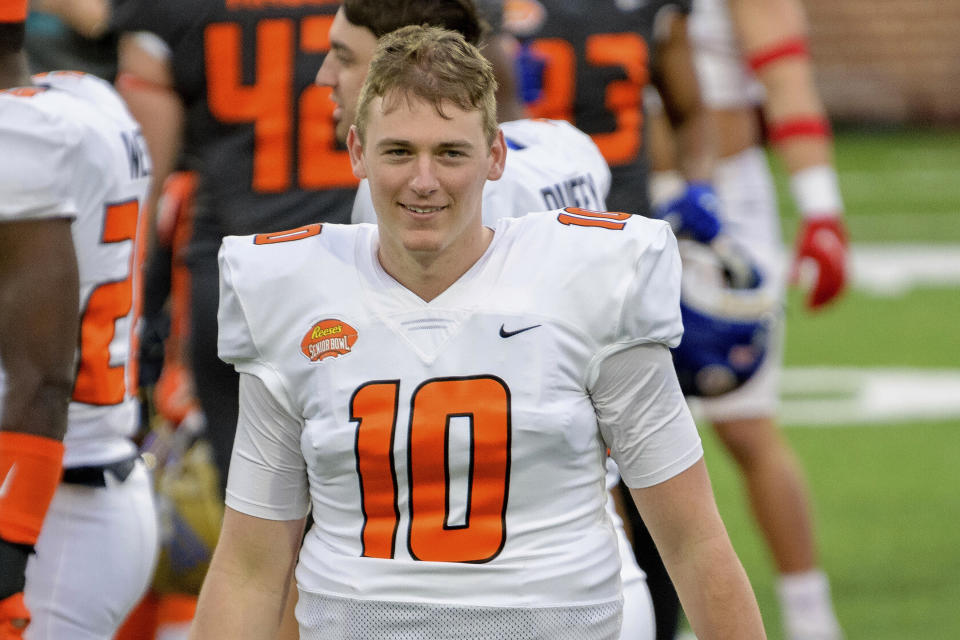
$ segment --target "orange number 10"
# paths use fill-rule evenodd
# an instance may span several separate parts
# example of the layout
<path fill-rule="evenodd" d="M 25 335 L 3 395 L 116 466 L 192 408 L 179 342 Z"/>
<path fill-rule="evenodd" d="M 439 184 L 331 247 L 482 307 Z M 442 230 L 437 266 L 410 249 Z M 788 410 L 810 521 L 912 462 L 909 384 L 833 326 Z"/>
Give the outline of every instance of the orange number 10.
<path fill-rule="evenodd" d="M 414 392 L 411 404 L 408 438 L 408 479 L 410 511 L 408 545 L 411 556 L 418 560 L 446 562 L 488 562 L 500 552 L 506 539 L 505 519 L 510 460 L 510 405 L 508 388 L 502 380 L 491 375 L 465 378 L 439 378 L 425 381 Z M 356 451 L 364 517 L 362 540 L 364 557 L 393 558 L 399 517 L 397 497 L 398 488 L 393 455 L 397 417 L 399 381 L 370 382 L 357 389 L 351 400 L 351 419 L 357 423 Z M 450 420 L 454 417 L 467 418 L 470 426 L 469 475 L 467 479 L 467 513 L 463 523 L 450 524 Z"/>

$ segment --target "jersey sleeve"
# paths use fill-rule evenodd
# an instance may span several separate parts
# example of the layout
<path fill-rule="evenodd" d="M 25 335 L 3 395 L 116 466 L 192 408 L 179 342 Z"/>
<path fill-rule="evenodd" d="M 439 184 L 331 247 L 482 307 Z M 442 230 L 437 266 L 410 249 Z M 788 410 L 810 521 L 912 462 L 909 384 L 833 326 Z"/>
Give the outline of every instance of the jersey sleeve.
<path fill-rule="evenodd" d="M 305 461 L 299 445 L 303 423 L 290 413 L 276 399 L 262 380 L 249 374 L 241 374 L 239 386 L 239 414 L 235 442 L 230 464 L 226 493 L 226 504 L 237 511 L 257 517 L 272 520 L 295 520 L 305 516 L 309 508 L 309 486 Z"/>
<path fill-rule="evenodd" d="M 62 217 L 77 217 L 79 203 L 74 198 L 77 167 L 82 164 L 82 131 L 69 121 L 33 107 L 30 103 L 33 97 L 13 97 L 0 104 L 0 191 L 0 221 L 29 220 Z"/>
<path fill-rule="evenodd" d="M 219 252 L 220 286 L 218 316 L 218 356 L 225 362 L 233 365 L 238 373 L 247 373 L 260 379 L 279 403 L 291 414 L 295 414 L 294 405 L 290 399 L 282 379 L 274 367 L 263 358 L 252 331 L 243 293 L 240 284 L 243 279 L 239 274 L 235 253 L 242 250 L 244 241 L 249 242 L 249 238 L 226 237 Z"/>
<path fill-rule="evenodd" d="M 259 351 L 254 343 L 252 333 L 248 324 L 242 300 L 236 284 L 232 258 L 229 249 L 229 238 L 222 244 L 218 255 L 220 276 L 218 319 L 218 356 L 224 361 L 240 369 L 250 367 L 260 359 Z"/>
<path fill-rule="evenodd" d="M 641 344 L 608 356 L 600 362 L 597 379 L 590 391 L 602 436 L 619 468 L 620 474 L 627 486 L 634 488 L 648 487 L 667 480 L 688 468 L 703 456 L 703 448 L 694 422 L 679 386 L 669 350 L 661 344 Z"/>
<path fill-rule="evenodd" d="M 619 326 L 619 342 L 625 345 L 638 342 L 658 342 L 672 348 L 679 344 L 683 331 L 680 310 L 681 263 L 676 238 L 666 223 L 660 223 L 647 246 L 639 255 L 634 271 L 634 276 L 624 297 Z"/>

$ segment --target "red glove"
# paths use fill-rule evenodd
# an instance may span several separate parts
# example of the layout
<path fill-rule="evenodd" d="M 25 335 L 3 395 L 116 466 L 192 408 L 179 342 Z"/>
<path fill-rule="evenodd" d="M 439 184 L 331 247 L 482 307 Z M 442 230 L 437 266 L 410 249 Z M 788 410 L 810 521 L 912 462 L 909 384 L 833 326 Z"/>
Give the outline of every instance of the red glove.
<path fill-rule="evenodd" d="M 23 592 L 18 592 L 0 601 L 0 640 L 22 640 L 24 631 L 30 620 L 30 615 L 24 603 L 23 596 Z"/>
<path fill-rule="evenodd" d="M 840 294 L 846 283 L 846 261 L 848 241 L 846 229 L 840 217 L 805 217 L 796 244 L 796 254 L 791 279 L 795 285 L 800 279 L 802 270 L 806 271 L 806 264 L 811 262 L 815 270 L 806 304 L 809 309 L 818 309 Z"/>

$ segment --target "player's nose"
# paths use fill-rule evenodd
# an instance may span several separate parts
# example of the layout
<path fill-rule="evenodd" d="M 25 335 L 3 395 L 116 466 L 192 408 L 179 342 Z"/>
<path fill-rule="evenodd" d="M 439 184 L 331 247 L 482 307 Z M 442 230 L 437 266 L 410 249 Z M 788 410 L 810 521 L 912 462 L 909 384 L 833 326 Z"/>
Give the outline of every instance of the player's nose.
<path fill-rule="evenodd" d="M 434 161 L 429 155 L 426 154 L 418 156 L 414 164 L 414 170 L 409 183 L 412 190 L 419 195 L 427 195 L 436 191 L 439 187 L 439 182 L 436 174 Z"/>
<path fill-rule="evenodd" d="M 332 62 L 333 56 L 328 54 L 315 75 L 314 84 L 321 86 L 333 87 L 335 85 L 336 75 L 333 69 L 334 63 Z"/>

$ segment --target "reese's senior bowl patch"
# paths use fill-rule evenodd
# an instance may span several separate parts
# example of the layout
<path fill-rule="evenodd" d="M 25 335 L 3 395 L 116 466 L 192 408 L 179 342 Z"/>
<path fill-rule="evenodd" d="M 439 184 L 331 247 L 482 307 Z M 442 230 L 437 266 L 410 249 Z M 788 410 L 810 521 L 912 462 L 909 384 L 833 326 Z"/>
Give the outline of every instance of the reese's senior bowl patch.
<path fill-rule="evenodd" d="M 350 352 L 358 337 L 357 331 L 347 323 L 337 319 L 324 319 L 314 324 L 301 341 L 301 351 L 311 362 L 317 362 L 328 357 L 338 357 Z"/>

